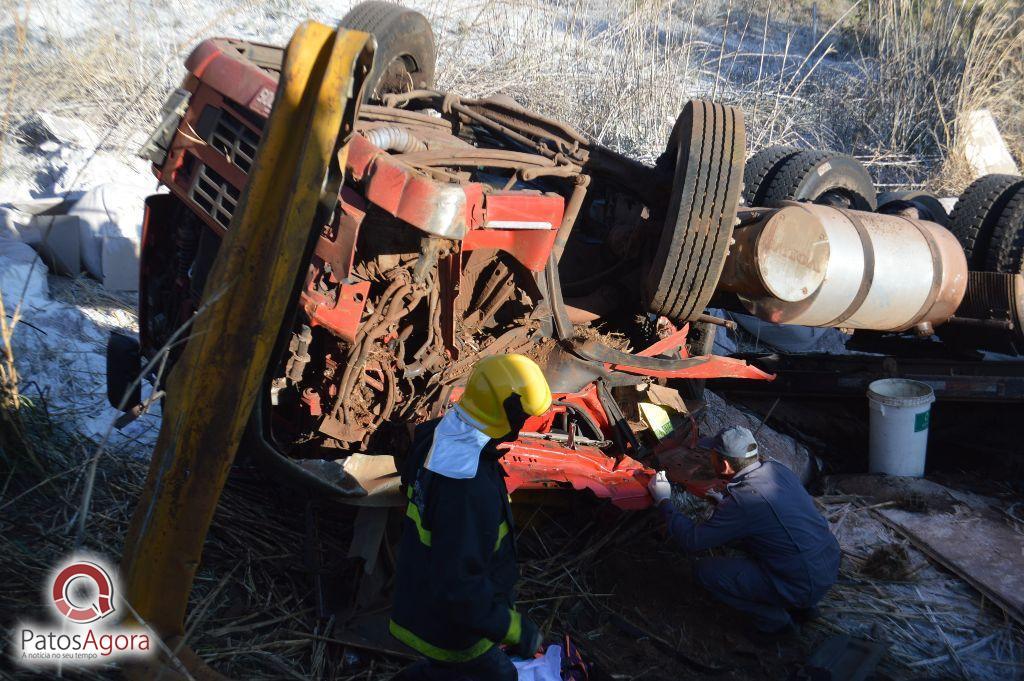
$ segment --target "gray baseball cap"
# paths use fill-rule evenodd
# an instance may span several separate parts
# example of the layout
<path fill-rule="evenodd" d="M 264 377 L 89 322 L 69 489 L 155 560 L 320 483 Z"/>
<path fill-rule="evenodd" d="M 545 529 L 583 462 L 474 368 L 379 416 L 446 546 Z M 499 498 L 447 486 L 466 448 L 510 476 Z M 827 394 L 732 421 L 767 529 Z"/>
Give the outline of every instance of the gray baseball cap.
<path fill-rule="evenodd" d="M 698 445 L 706 449 L 712 449 L 719 452 L 723 456 L 734 459 L 744 459 L 757 456 L 758 448 L 756 441 L 751 433 L 747 428 L 740 426 L 732 426 L 721 430 L 715 436 L 702 438 L 698 441 Z"/>

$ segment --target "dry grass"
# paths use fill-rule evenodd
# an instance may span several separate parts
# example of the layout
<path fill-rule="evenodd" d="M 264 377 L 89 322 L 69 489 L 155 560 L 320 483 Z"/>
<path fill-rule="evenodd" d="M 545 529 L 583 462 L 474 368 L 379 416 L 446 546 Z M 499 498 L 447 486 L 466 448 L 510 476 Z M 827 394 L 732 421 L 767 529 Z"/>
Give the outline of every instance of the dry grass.
<path fill-rule="evenodd" d="M 859 99 L 859 129 L 853 132 L 855 142 L 869 148 L 874 141 L 878 155 L 896 152 L 913 157 L 937 158 L 931 179 L 937 188 L 957 192 L 974 178 L 966 175 L 958 134 L 959 120 L 973 110 L 989 108 L 1002 124 L 1004 136 L 1021 157 L 1024 87 L 1020 65 L 1024 50 L 1024 17 L 1018 4 L 1002 2 L 952 2 L 948 0 L 932 0 L 923 3 L 887 2 L 869 5 L 863 23 L 871 29 L 865 33 L 865 42 L 873 57 L 863 79 L 868 86 Z"/>
<path fill-rule="evenodd" d="M 882 184 L 926 183 L 954 191 L 965 182 L 958 164 L 957 119 L 966 111 L 987 106 L 995 112 L 1013 151 L 1024 155 L 1024 67 L 1020 0 L 838 0 L 792 3 L 756 3 L 751 0 L 633 0 L 621 3 L 578 0 L 492 0 L 469 3 L 453 0 L 406 1 L 425 12 L 436 27 L 439 50 L 439 86 L 477 95 L 508 92 L 524 103 L 572 123 L 601 142 L 649 162 L 658 155 L 683 101 L 693 97 L 711 97 L 739 106 L 745 111 L 750 150 L 779 143 L 843 150 L 870 160 Z M 334 21 L 349 8 L 344 0 L 322 5 L 301 0 L 259 4 L 253 0 L 220 0 L 209 7 L 207 15 L 168 22 L 175 6 L 166 0 L 135 3 L 110 1 L 111 28 L 74 41 L 28 33 L 5 48 L 0 64 L 0 81 L 7 89 L 0 139 L 17 139 L 21 125 L 35 110 L 44 109 L 82 118 L 99 127 L 105 150 L 129 154 L 148 131 L 166 91 L 181 79 L 183 59 L 201 36 L 261 32 L 265 39 L 281 43 L 289 25 L 307 16 Z M 25 0 L 0 0 L 16 29 L 41 12 Z M 146 30 L 151 23 L 167 26 L 165 31 Z"/>
<path fill-rule="evenodd" d="M 192 595 L 187 627 L 189 644 L 219 669 L 238 679 L 326 678 L 342 679 L 367 678 L 365 670 L 345 671 L 341 646 L 331 646 L 319 638 L 329 636 L 328 623 L 315 617 L 310 576 L 304 563 L 304 504 L 283 493 L 268 494 L 268 484 L 243 468 L 230 480 L 214 518 Z M 38 621 L 42 615 L 41 590 L 48 572 L 74 548 L 81 498 L 95 444 L 42 419 L 34 423 L 35 432 L 52 447 L 46 476 L 27 475 L 25 470 L 8 479 L 0 504 L 0 549 L 3 553 L 0 621 L 7 632 L 19 617 Z M 147 464 L 115 451 L 100 466 L 83 550 L 116 559 L 146 475 Z M 356 566 L 342 562 L 351 532 L 351 510 L 336 508 L 320 511 L 322 550 L 335 558 L 325 566 L 339 583 L 357 583 Z M 72 678 L 116 678 L 112 667 L 73 671 Z M 397 670 L 397 666 L 378 660 L 367 667 L 378 673 Z M 8 636 L 3 638 L 0 655 L 7 657 Z"/>
<path fill-rule="evenodd" d="M 749 150 L 780 143 L 845 151 L 866 159 L 883 185 L 924 184 L 955 191 L 967 183 L 957 165 L 957 121 L 965 112 L 986 107 L 995 111 L 1010 145 L 1022 159 L 1024 84 L 1021 6 L 1013 3 L 945 0 L 824 3 L 816 31 L 811 28 L 808 16 L 785 4 L 702 1 L 686 4 L 652 0 L 621 4 L 531 2 L 525 15 L 518 3 L 492 2 L 468 12 L 456 3 L 439 1 L 431 7 L 436 21 L 456 27 L 441 43 L 441 86 L 475 94 L 508 92 L 524 103 L 572 123 L 601 142 L 648 161 L 659 155 L 674 118 L 687 98 L 712 97 L 741 107 L 746 114 Z"/>

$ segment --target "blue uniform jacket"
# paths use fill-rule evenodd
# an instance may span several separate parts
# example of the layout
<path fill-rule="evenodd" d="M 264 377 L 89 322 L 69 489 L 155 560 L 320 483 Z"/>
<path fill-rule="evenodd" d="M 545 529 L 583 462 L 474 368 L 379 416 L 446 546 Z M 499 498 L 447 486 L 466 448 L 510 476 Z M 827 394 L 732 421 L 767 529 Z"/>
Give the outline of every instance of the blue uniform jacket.
<path fill-rule="evenodd" d="M 665 503 L 661 505 L 670 536 L 684 552 L 690 553 L 738 541 L 764 570 L 782 597 L 794 603 L 817 598 L 835 583 L 838 574 L 840 549 L 825 520 L 794 473 L 780 463 L 769 459 L 740 472 L 727 487 L 728 494 L 707 521 L 697 524 Z"/>

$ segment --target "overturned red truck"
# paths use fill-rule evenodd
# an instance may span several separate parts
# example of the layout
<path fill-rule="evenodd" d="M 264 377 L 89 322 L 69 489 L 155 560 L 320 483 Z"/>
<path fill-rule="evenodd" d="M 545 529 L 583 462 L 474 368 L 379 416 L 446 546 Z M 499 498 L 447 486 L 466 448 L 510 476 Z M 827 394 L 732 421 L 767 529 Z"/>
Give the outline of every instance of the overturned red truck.
<path fill-rule="evenodd" d="M 333 217 L 311 240 L 308 275 L 294 297 L 293 332 L 258 398 L 244 446 L 249 454 L 291 479 L 356 503 L 384 503 L 398 488 L 393 458 L 407 449 L 412 424 L 438 416 L 454 401 L 477 358 L 498 353 L 526 353 L 543 367 L 556 397 L 550 414 L 531 420 L 503 458 L 509 490 L 586 489 L 624 508 L 644 508 L 653 457 L 666 450 L 637 430 L 630 407 L 651 384 L 719 378 L 771 379 L 770 375 L 741 361 L 708 354 L 717 320 L 704 313 L 710 302 L 751 312 L 765 319 L 813 325 L 892 330 L 926 328 L 950 318 L 963 297 L 967 274 L 963 250 L 951 234 L 933 222 L 858 211 L 855 190 L 838 182 L 824 202 L 741 208 L 745 143 L 742 112 L 721 104 L 694 100 L 684 107 L 661 159 L 653 168 L 601 147 L 568 125 L 523 108 L 507 96 L 473 99 L 433 90 L 434 39 L 423 16 L 397 6 L 372 3 L 371 15 L 357 6 L 342 24 L 377 35 L 377 58 L 345 158 L 345 179 Z M 228 39 L 200 43 L 186 63 L 189 74 L 165 104 L 164 119 L 143 150 L 168 193 L 147 199 L 142 244 L 138 341 L 115 334 L 107 352 L 110 402 L 133 407 L 139 395 L 124 395 L 142 357 L 177 356 L 172 336 L 199 308 L 207 275 L 242 194 L 273 102 L 283 55 L 281 48 Z"/>

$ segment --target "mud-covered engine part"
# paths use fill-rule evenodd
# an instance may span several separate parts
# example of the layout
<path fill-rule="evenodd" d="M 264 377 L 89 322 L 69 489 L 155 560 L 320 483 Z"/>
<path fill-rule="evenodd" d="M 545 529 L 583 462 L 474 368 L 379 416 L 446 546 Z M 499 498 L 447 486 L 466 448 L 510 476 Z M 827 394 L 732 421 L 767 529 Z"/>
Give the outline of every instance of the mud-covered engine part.
<path fill-rule="evenodd" d="M 529 351 L 539 324 L 529 318 L 540 298 L 532 276 L 510 254 L 486 248 L 463 252 L 457 242 L 425 235 L 371 207 L 362 223 L 355 259 L 341 285 L 365 285 L 367 294 L 356 332 L 349 339 L 324 326 L 299 325 L 276 385 L 284 386 L 277 394 L 276 424 L 278 440 L 294 444 L 293 455 L 318 457 L 336 449 L 388 453 L 403 447 L 408 435 L 405 423 L 428 419 L 453 384 L 466 375 L 479 356 L 500 352 Z"/>
<path fill-rule="evenodd" d="M 992 272 L 970 272 L 966 294 L 954 317 L 937 332 L 943 342 L 971 352 L 981 348 L 1004 354 L 1024 355 L 1024 274 L 1015 274 Z"/>

